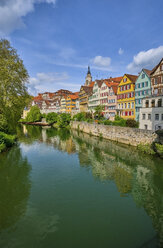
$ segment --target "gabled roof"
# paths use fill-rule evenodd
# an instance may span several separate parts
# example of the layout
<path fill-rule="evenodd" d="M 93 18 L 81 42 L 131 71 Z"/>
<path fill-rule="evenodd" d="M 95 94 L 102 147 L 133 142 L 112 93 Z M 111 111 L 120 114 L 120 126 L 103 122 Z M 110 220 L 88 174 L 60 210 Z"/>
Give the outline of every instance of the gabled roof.
<path fill-rule="evenodd" d="M 163 59 L 163 57 L 158 64 L 153 68 L 150 75 L 152 75 L 160 65 L 162 63 Z"/>
<path fill-rule="evenodd" d="M 69 95 L 67 96 L 74 100 L 78 99 L 78 96 L 76 95 Z"/>
<path fill-rule="evenodd" d="M 111 88 L 112 88 L 115 95 L 117 94 L 118 86 L 119 85 L 112 85 Z"/>
<path fill-rule="evenodd" d="M 82 89 L 88 94 L 90 94 L 92 92 L 93 88 L 94 87 L 86 86 L 81 86 Z"/>
<path fill-rule="evenodd" d="M 129 74 L 125 74 L 134 84 L 138 76 Z"/>
<path fill-rule="evenodd" d="M 98 85 L 98 87 L 102 87 L 101 86 L 103 82 L 103 80 L 95 80 L 94 84 L 96 82 Z"/>
<path fill-rule="evenodd" d="M 85 86 L 88 87 L 93 87 L 95 83 L 94 81 L 92 82 L 91 83 L 89 86 Z"/>
<path fill-rule="evenodd" d="M 104 79 L 110 82 L 115 82 L 120 83 L 120 81 L 121 81 L 123 77 L 121 76 L 119 77 L 113 77 L 115 78 L 110 77 L 109 79 Z"/>
<path fill-rule="evenodd" d="M 152 71 L 147 69 L 142 69 L 147 75 L 149 78 Z"/>

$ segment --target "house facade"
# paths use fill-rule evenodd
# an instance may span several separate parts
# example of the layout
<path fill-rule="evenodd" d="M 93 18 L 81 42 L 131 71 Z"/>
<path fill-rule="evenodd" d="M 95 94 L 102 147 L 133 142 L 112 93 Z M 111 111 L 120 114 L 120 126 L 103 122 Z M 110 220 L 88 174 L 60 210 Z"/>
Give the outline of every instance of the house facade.
<path fill-rule="evenodd" d="M 135 119 L 135 82 L 137 78 L 137 76 L 128 74 L 125 74 L 122 79 L 118 87 L 117 94 L 117 111 L 118 115 L 125 119 Z"/>
<path fill-rule="evenodd" d="M 66 98 L 68 97 L 64 96 L 61 98 L 61 104 L 60 109 L 62 113 L 65 113 L 66 111 Z"/>
<path fill-rule="evenodd" d="M 73 111 L 71 110 L 76 110 L 76 102 L 78 98 L 78 96 L 74 95 L 68 95 L 66 99 L 66 111 L 67 113 L 71 113 Z"/>
<path fill-rule="evenodd" d="M 140 108 L 140 114 L 139 123 L 140 121 L 139 128 L 141 129 L 145 129 L 155 131 L 159 129 L 163 129 L 163 95 L 159 95 L 161 96 L 151 96 L 147 97 L 142 100 L 142 108 Z"/>
<path fill-rule="evenodd" d="M 151 71 L 146 69 L 142 69 L 142 70 L 139 75 L 135 83 L 135 117 L 136 121 L 139 121 L 139 115 L 140 109 L 142 106 L 142 99 L 147 96 L 150 96 L 151 94 L 151 82 L 150 75 Z"/>
<path fill-rule="evenodd" d="M 108 96 L 108 107 L 107 111 L 108 115 L 108 118 L 113 121 L 115 118 L 116 113 L 117 115 L 116 107 L 117 109 L 117 95 L 118 85 L 120 84 L 112 84 L 111 83 L 110 88 Z"/>
<path fill-rule="evenodd" d="M 100 105 L 100 88 L 102 84 L 102 81 L 100 80 L 95 80 L 92 90 L 92 94 L 89 96 L 88 101 L 88 107 L 89 111 L 94 111 L 97 106 Z"/>
<path fill-rule="evenodd" d="M 88 112 L 88 105 L 89 97 L 92 93 L 92 91 L 93 87 L 87 86 L 81 86 L 79 94 L 80 110 L 80 112 Z"/>
<path fill-rule="evenodd" d="M 151 77 L 152 93 L 154 95 L 162 95 L 163 93 L 163 58 L 159 63 L 152 71 L 150 75 Z"/>

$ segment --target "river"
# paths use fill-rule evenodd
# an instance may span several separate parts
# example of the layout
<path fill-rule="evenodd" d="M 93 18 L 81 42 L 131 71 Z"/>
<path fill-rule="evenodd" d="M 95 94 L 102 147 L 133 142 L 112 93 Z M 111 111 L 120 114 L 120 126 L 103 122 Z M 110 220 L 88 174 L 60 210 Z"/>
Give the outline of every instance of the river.
<path fill-rule="evenodd" d="M 122 145 L 75 131 L 48 129 L 32 126 L 22 126 L 17 129 L 19 140 L 18 144 L 5 153 L 0 154 L 0 248 L 104 248 L 128 248 L 163 247 L 163 162 L 158 158 L 142 154 L 133 147 Z"/>

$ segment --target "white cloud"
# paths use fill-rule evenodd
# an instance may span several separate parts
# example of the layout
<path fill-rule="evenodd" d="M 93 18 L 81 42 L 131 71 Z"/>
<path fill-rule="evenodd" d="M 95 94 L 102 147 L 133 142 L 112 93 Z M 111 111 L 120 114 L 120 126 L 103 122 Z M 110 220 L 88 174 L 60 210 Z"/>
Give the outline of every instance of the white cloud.
<path fill-rule="evenodd" d="M 163 46 L 160 46 L 160 47 L 147 50 L 148 51 L 142 51 L 138 53 L 138 54 L 133 57 L 133 61 L 127 66 L 128 71 L 133 72 L 138 72 L 143 68 L 151 69 L 160 61 L 163 56 Z"/>
<path fill-rule="evenodd" d="M 121 55 L 124 53 L 124 50 L 121 48 L 120 47 L 118 52 L 120 56 Z"/>
<path fill-rule="evenodd" d="M 97 66 L 102 67 L 109 67 L 111 63 L 111 58 L 109 57 L 96 56 L 96 57 L 92 59 L 92 63 Z"/>
<path fill-rule="evenodd" d="M 32 95 L 36 95 L 40 92 L 46 92 L 44 91 L 54 92 L 61 88 L 67 89 L 72 91 L 76 91 L 80 89 L 80 85 L 77 84 L 69 81 L 70 77 L 69 76 L 66 72 L 58 73 L 47 73 L 41 72 L 36 74 L 36 77 L 31 77 L 29 81 L 29 84 L 27 85 L 29 93 Z"/>
<path fill-rule="evenodd" d="M 53 6 L 56 2 L 56 0 L 0 0 L 0 34 L 1 36 L 5 36 L 12 32 L 14 30 L 20 28 L 24 26 L 24 21 L 23 23 L 22 17 L 26 16 L 28 13 L 34 11 L 35 4 L 38 3 L 44 2 L 48 4 L 53 4 Z"/>

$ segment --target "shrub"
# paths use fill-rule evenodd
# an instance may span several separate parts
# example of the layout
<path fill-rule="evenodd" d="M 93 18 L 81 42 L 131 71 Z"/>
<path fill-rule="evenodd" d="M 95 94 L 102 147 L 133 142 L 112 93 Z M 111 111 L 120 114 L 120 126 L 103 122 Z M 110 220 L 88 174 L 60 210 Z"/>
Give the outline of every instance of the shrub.
<path fill-rule="evenodd" d="M 4 132 L 8 132 L 8 128 L 7 121 L 4 116 L 5 115 L 0 114 L 0 131 Z"/>
<path fill-rule="evenodd" d="M 157 153 L 162 157 L 163 157 L 163 145 L 161 144 L 155 143 L 155 148 Z"/>
<path fill-rule="evenodd" d="M 0 145 L 0 153 L 6 149 L 6 145 L 3 143 L 1 144 Z"/>
<path fill-rule="evenodd" d="M 26 118 L 25 121 L 30 122 L 34 122 L 41 121 L 41 115 L 39 107 L 36 105 L 34 107 L 33 105 L 28 113 Z"/>
<path fill-rule="evenodd" d="M 124 127 L 126 126 L 126 120 L 121 118 L 120 120 L 116 120 L 111 123 L 115 126 L 119 126 Z"/>
<path fill-rule="evenodd" d="M 86 113 L 85 112 L 81 112 L 73 116 L 73 120 L 80 121 L 85 121 L 86 119 Z"/>
<path fill-rule="evenodd" d="M 59 115 L 58 116 L 57 122 L 58 126 L 63 128 L 68 126 L 70 123 L 71 119 L 71 115 L 66 113 L 63 113 Z"/>
<path fill-rule="evenodd" d="M 50 124 L 56 123 L 58 119 L 58 114 L 53 112 L 54 113 L 48 113 L 46 116 L 46 121 Z"/>
<path fill-rule="evenodd" d="M 123 119 L 123 118 L 118 115 L 115 116 L 115 121 L 119 121 Z"/>
<path fill-rule="evenodd" d="M 137 128 L 138 126 L 138 122 L 136 120 L 132 119 L 127 119 L 126 122 L 126 126 L 128 127 Z"/>
<path fill-rule="evenodd" d="M 142 151 L 142 152 L 150 155 L 154 155 L 155 153 L 155 152 L 152 148 L 150 144 L 139 144 L 138 146 L 138 150 Z"/>
<path fill-rule="evenodd" d="M 104 123 L 104 125 L 112 125 L 112 121 L 108 120 L 106 120 L 102 123 Z"/>
<path fill-rule="evenodd" d="M 10 147 L 15 143 L 16 137 L 16 136 L 3 133 L 4 132 L 0 132 L 0 152 L 4 150 L 6 147 Z"/>

